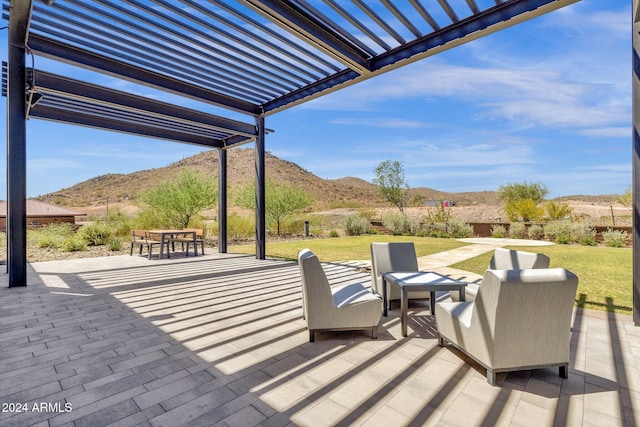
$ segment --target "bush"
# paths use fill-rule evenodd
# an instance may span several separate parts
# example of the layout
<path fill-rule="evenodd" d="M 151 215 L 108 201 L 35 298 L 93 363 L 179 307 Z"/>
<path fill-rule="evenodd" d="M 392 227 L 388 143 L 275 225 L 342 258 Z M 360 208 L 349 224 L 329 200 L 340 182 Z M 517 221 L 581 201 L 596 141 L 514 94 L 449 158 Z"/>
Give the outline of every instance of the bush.
<path fill-rule="evenodd" d="M 587 224 L 565 220 L 556 220 L 548 223 L 545 227 L 545 234 L 548 239 L 559 244 L 579 243 L 579 244 L 592 246 L 596 244 L 595 235 L 596 237 L 596 230 Z"/>
<path fill-rule="evenodd" d="M 109 250 L 114 252 L 122 250 L 123 246 L 123 241 L 116 237 L 112 237 L 107 243 Z"/>
<path fill-rule="evenodd" d="M 329 237 L 332 238 L 336 238 L 340 237 L 338 232 L 335 230 L 331 230 L 329 233 Z"/>
<path fill-rule="evenodd" d="M 547 215 L 550 220 L 557 220 L 566 218 L 570 216 L 573 210 L 566 202 L 557 202 L 552 200 L 547 203 L 545 207 Z"/>
<path fill-rule="evenodd" d="M 62 244 L 60 249 L 64 252 L 75 252 L 82 251 L 86 250 L 87 246 L 85 239 L 77 235 L 75 236 L 69 236 L 65 238 Z"/>
<path fill-rule="evenodd" d="M 438 238 L 449 238 L 450 236 L 447 230 L 447 225 L 443 222 L 437 222 L 433 223 L 429 223 L 425 224 L 424 229 L 426 233 L 429 237 Z"/>
<path fill-rule="evenodd" d="M 43 234 L 37 237 L 37 247 L 41 249 L 48 248 L 59 248 L 62 244 L 63 239 L 58 236 L 53 235 L 49 234 Z"/>
<path fill-rule="evenodd" d="M 53 223 L 36 230 L 33 230 L 32 235 L 36 242 L 36 246 L 39 248 L 60 248 L 66 238 L 74 235 L 74 229 L 73 224 L 67 223 Z"/>
<path fill-rule="evenodd" d="M 557 220 L 548 222 L 546 225 L 545 228 L 545 235 L 547 239 L 556 243 L 561 244 L 567 244 L 572 242 L 572 225 L 571 221 L 567 220 Z"/>
<path fill-rule="evenodd" d="M 400 213 L 391 212 L 386 214 L 383 218 L 383 223 L 384 227 L 388 229 L 394 235 L 401 235 L 408 234 L 410 230 L 409 220 L 406 216 Z"/>
<path fill-rule="evenodd" d="M 104 222 L 96 222 L 91 224 L 83 226 L 78 233 L 79 237 L 83 238 L 89 246 L 100 246 L 108 244 L 108 242 L 114 238 L 115 233 L 111 226 Z"/>
<path fill-rule="evenodd" d="M 347 236 L 356 236 L 368 233 L 370 227 L 370 223 L 368 219 L 356 213 L 352 213 L 345 217 L 342 224 L 344 229 Z"/>
<path fill-rule="evenodd" d="M 574 241 L 580 244 L 586 246 L 597 246 L 596 237 L 597 231 L 593 228 L 589 226 L 584 224 L 574 223 L 573 231 L 573 235 Z"/>
<path fill-rule="evenodd" d="M 627 236 L 627 232 L 623 230 L 614 230 L 610 228 L 606 231 L 602 232 L 603 242 L 608 247 L 624 247 L 626 240 Z"/>
<path fill-rule="evenodd" d="M 502 238 L 506 237 L 507 233 L 507 231 L 505 227 L 499 224 L 494 224 L 491 228 L 491 236 L 495 238 Z"/>
<path fill-rule="evenodd" d="M 509 229 L 509 236 L 513 238 L 520 239 L 524 239 L 528 237 L 528 233 L 527 228 L 525 223 L 521 222 L 515 222 L 510 224 Z"/>
<path fill-rule="evenodd" d="M 529 226 L 528 230 L 528 234 L 529 238 L 537 240 L 541 240 L 544 238 L 545 234 L 544 228 L 541 225 L 537 224 L 533 224 Z"/>
<path fill-rule="evenodd" d="M 460 220 L 451 217 L 447 224 L 447 230 L 450 236 L 454 238 L 466 238 L 473 237 L 474 230 L 472 226 Z"/>
<path fill-rule="evenodd" d="M 255 225 L 254 220 L 249 218 L 233 214 L 228 216 L 227 221 L 227 230 L 228 238 L 235 242 L 246 240 L 255 235 Z"/>

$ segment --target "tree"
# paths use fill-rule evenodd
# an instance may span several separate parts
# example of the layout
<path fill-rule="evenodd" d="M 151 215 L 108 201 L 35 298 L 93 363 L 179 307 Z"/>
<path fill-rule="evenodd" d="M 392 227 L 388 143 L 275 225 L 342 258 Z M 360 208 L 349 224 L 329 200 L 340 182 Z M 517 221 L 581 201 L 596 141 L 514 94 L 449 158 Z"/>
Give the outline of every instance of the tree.
<path fill-rule="evenodd" d="M 548 189 L 542 183 L 532 183 L 530 184 L 525 181 L 524 183 L 511 183 L 499 187 L 498 191 L 498 195 L 504 203 L 504 210 L 510 222 L 520 220 L 525 221 L 540 220 L 544 213 L 544 209 L 537 206 L 544 200 L 548 193 Z"/>
<path fill-rule="evenodd" d="M 628 187 L 623 194 L 618 197 L 617 201 L 626 207 L 630 207 L 632 204 L 633 196 L 631 187 Z"/>
<path fill-rule="evenodd" d="M 311 198 L 307 193 L 287 182 L 276 183 L 272 182 L 267 182 L 265 186 L 265 214 L 268 220 L 272 221 L 276 226 L 278 236 L 281 232 L 281 226 L 283 222 L 288 216 L 297 211 L 305 208 L 311 205 Z M 236 205 L 249 209 L 255 209 L 255 183 L 250 183 L 239 189 L 233 196 L 233 200 Z"/>
<path fill-rule="evenodd" d="M 164 218 L 168 225 L 180 228 L 186 228 L 194 217 L 203 210 L 215 204 L 217 200 L 217 190 L 213 179 L 197 171 L 186 169 L 181 171 L 175 180 L 161 182 L 155 187 L 142 193 L 141 200 L 157 215 Z"/>
<path fill-rule="evenodd" d="M 377 185 L 382 196 L 388 201 L 397 207 L 401 213 L 404 213 L 409 185 L 405 180 L 404 169 L 401 161 L 393 161 L 387 160 L 380 163 L 374 170 L 375 176 L 373 180 L 373 184 Z"/>

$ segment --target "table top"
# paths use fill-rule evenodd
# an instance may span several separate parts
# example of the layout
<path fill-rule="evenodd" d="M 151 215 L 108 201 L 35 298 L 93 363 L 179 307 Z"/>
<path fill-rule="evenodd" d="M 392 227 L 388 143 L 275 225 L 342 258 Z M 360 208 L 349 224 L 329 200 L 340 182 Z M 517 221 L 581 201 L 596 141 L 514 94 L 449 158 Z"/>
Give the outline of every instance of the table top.
<path fill-rule="evenodd" d="M 383 276 L 386 280 L 402 286 L 421 285 L 435 285 L 439 284 L 446 285 L 465 285 L 468 283 L 453 279 L 445 275 L 439 273 L 427 271 L 421 271 L 419 272 L 395 272 L 383 273 Z"/>

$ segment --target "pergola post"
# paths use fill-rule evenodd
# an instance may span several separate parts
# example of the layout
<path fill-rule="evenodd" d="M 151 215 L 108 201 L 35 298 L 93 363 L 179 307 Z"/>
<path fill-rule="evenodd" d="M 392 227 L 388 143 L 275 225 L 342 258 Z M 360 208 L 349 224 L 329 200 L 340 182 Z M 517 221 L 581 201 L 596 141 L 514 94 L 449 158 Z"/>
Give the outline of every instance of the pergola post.
<path fill-rule="evenodd" d="M 255 195 L 256 199 L 255 208 L 256 246 L 256 259 L 266 259 L 266 224 L 265 201 L 265 120 L 264 115 L 261 115 L 256 118 L 256 122 L 258 133 L 255 144 L 255 170 L 256 176 Z"/>
<path fill-rule="evenodd" d="M 633 239 L 632 237 L 633 277 L 633 321 L 636 326 L 640 326 L 640 55 L 640 11 L 638 8 L 640 0 L 633 0 L 633 28 L 632 32 L 633 54 L 633 65 L 632 82 L 633 104 L 632 112 L 633 118 L 632 166 L 633 224 L 632 229 Z"/>
<path fill-rule="evenodd" d="M 25 56 L 26 52 L 25 45 L 32 5 L 32 0 L 10 2 L 10 8 L 8 42 L 7 134 L 7 266 L 9 278 L 9 287 L 19 287 L 27 285 L 26 232 L 26 122 L 27 116 L 26 75 Z"/>
<path fill-rule="evenodd" d="M 227 253 L 227 151 L 223 149 L 218 149 L 218 249 L 219 253 Z"/>

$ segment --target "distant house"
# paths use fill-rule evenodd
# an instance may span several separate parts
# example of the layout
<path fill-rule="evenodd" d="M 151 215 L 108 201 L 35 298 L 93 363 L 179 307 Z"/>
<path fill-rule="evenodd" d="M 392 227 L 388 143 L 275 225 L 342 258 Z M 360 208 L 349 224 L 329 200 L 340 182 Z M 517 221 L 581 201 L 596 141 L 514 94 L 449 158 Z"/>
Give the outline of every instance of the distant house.
<path fill-rule="evenodd" d="M 53 223 L 68 223 L 75 224 L 75 217 L 87 215 L 84 213 L 75 211 L 29 199 L 26 201 L 27 227 L 37 227 Z M 6 201 L 0 201 L 0 231 L 6 231 Z"/>

